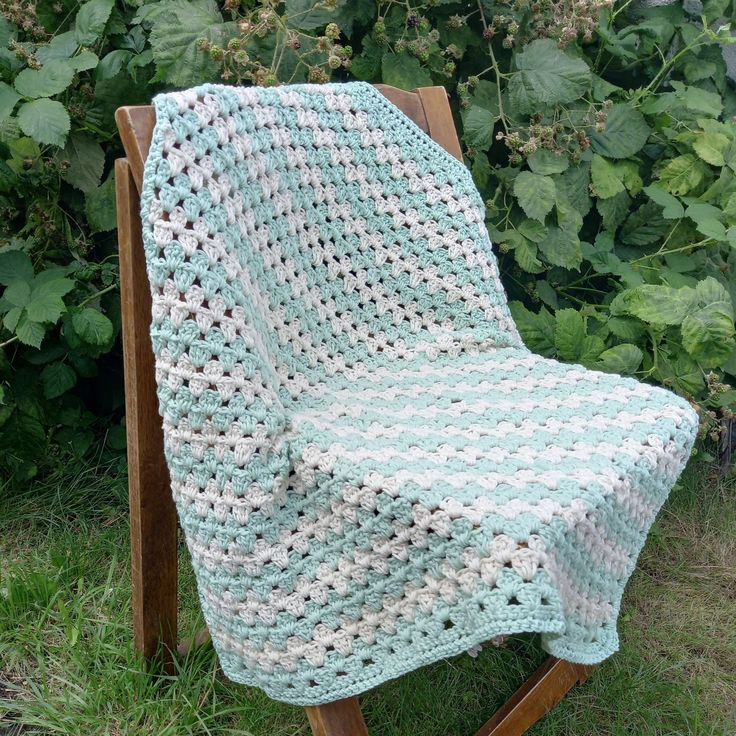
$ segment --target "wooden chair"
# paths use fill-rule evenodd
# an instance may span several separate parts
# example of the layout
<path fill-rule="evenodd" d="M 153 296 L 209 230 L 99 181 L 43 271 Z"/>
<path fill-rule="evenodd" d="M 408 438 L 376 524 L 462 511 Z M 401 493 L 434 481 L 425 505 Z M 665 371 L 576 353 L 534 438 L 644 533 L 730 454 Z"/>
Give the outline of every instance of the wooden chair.
<path fill-rule="evenodd" d="M 155 122 L 155 113 L 151 106 L 120 107 L 115 115 L 127 158 L 116 160 L 116 179 L 128 446 L 134 629 L 136 649 L 147 659 L 179 655 L 209 639 L 205 629 L 191 642 L 184 642 L 177 647 L 177 521 L 163 450 L 162 423 L 158 413 L 153 356 L 149 334 L 151 300 L 142 245 L 139 196 L 145 162 Z M 550 657 L 479 731 L 475 736 L 520 736 L 555 706 L 576 683 L 585 681 L 593 669 Z M 429 87 L 410 92 L 379 84 L 378 89 L 447 151 L 462 161 L 462 153 L 444 87 Z M 367 736 L 367 732 L 357 697 L 305 709 L 315 736 Z"/>

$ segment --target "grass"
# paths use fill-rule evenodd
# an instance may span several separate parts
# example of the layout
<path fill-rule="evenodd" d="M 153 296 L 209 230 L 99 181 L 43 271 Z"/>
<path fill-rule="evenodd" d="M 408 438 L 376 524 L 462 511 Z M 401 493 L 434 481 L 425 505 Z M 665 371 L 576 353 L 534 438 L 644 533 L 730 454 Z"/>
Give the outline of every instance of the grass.
<path fill-rule="evenodd" d="M 103 468 L 85 468 L 73 474 L 62 472 L 17 494 L 0 497 L 0 735 L 40 734 L 162 736 L 249 734 L 256 736 L 292 736 L 309 733 L 303 710 L 271 701 L 257 690 L 235 685 L 222 678 L 211 647 L 200 649 L 181 662 L 174 677 L 146 675 L 132 651 L 127 513 L 124 480 Z M 658 519 L 626 594 L 620 625 L 622 650 L 603 664 L 585 686 L 576 689 L 529 733 L 533 736 L 733 736 L 736 725 L 736 480 L 710 480 L 704 471 L 690 468 Z M 485 649 L 476 660 L 463 656 L 425 668 L 375 689 L 362 699 L 371 736 L 460 736 L 473 733 L 545 657 L 535 637 L 513 637 L 503 649 Z M 202 626 L 192 576 L 182 553 L 180 604 L 184 636 Z"/>

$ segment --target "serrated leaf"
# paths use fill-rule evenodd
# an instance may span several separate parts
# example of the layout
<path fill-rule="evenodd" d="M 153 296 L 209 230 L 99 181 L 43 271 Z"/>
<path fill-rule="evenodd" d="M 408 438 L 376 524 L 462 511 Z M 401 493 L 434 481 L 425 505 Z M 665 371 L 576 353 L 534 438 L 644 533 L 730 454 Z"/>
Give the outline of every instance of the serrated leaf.
<path fill-rule="evenodd" d="M 538 273 L 543 270 L 543 266 L 537 257 L 537 246 L 533 243 L 523 238 L 513 249 L 515 259 L 519 266 L 525 271 L 529 273 Z"/>
<path fill-rule="evenodd" d="M 154 17 L 152 29 L 149 38 L 157 71 L 156 79 L 181 87 L 185 87 L 215 79 L 219 76 L 219 64 L 197 45 L 198 39 L 204 38 L 211 44 L 225 46 L 229 38 L 238 32 L 235 23 L 224 23 L 216 3 L 211 0 L 167 0 Z"/>
<path fill-rule="evenodd" d="M 547 229 L 544 225 L 537 221 L 529 219 L 526 219 L 519 225 L 518 230 L 524 237 L 536 243 L 538 243 L 546 237 L 547 233 Z"/>
<path fill-rule="evenodd" d="M 615 315 L 623 313 L 627 313 L 637 317 L 643 321 L 651 324 L 668 325 L 679 325 L 693 308 L 695 304 L 695 290 L 689 287 L 684 287 L 677 289 L 668 286 L 645 284 L 616 296 L 611 306 L 611 313 Z"/>
<path fill-rule="evenodd" d="M 573 309 L 564 309 L 556 311 L 555 318 L 555 330 L 554 343 L 558 355 L 562 360 L 573 361 L 580 359 L 583 352 L 586 335 L 585 323 L 580 313 Z"/>
<path fill-rule="evenodd" d="M 417 58 L 403 54 L 397 54 L 390 52 L 385 52 L 382 61 L 382 78 L 384 83 L 406 90 L 412 90 L 419 87 L 431 86 L 433 82 L 430 74 L 420 63 Z"/>
<path fill-rule="evenodd" d="M 660 173 L 659 180 L 666 190 L 677 196 L 684 196 L 693 190 L 702 182 L 705 173 L 703 164 L 692 154 L 685 154 L 676 157 L 669 162 Z"/>
<path fill-rule="evenodd" d="M 27 310 L 30 319 L 36 322 L 47 323 L 55 323 L 66 310 L 62 297 L 74 288 L 74 281 L 64 278 L 57 278 L 51 281 L 43 281 L 39 282 L 37 277 L 34 282 Z"/>
<path fill-rule="evenodd" d="M 589 193 L 590 175 L 590 162 L 584 161 L 575 166 L 571 167 L 563 173 L 553 177 L 558 192 L 563 191 L 570 205 L 583 217 L 586 217 L 592 206 L 592 200 Z"/>
<path fill-rule="evenodd" d="M 534 352 L 548 357 L 553 355 L 554 349 L 555 317 L 544 307 L 536 314 L 527 309 L 521 302 L 513 301 L 509 305 L 511 312 L 522 339 L 527 347 Z"/>
<path fill-rule="evenodd" d="M 591 181 L 594 193 L 599 199 L 608 199 L 623 191 L 625 187 L 615 166 L 598 154 L 594 154 L 591 164 Z"/>
<path fill-rule="evenodd" d="M 25 251 L 15 250 L 5 250 L 0 253 L 0 284 L 7 285 L 17 280 L 30 281 L 33 277 L 33 266 L 30 258 Z"/>
<path fill-rule="evenodd" d="M 709 276 L 698 282 L 695 288 L 695 293 L 699 303 L 703 306 L 715 304 L 720 304 L 723 309 L 731 314 L 733 313 L 733 308 L 728 290 L 718 281 L 714 278 Z"/>
<path fill-rule="evenodd" d="M 16 334 L 21 343 L 37 348 L 39 348 L 44 337 L 46 331 L 43 325 L 33 321 L 28 318 L 27 314 L 24 313 L 21 317 L 16 328 Z"/>
<path fill-rule="evenodd" d="M 101 186 L 94 190 L 88 192 L 85 203 L 85 208 L 89 224 L 93 233 L 98 232 L 107 232 L 115 229 L 117 225 L 116 218 L 116 208 L 115 185 L 114 177 L 110 175 Z"/>
<path fill-rule="evenodd" d="M 602 370 L 608 372 L 627 375 L 635 373 L 639 367 L 643 358 L 643 354 L 640 348 L 632 344 L 624 343 L 613 347 L 602 352 L 598 358 L 597 367 Z"/>
<path fill-rule="evenodd" d="M 681 82 L 673 81 L 672 85 L 678 99 L 686 108 L 695 112 L 704 113 L 716 118 L 720 115 L 723 108 L 721 96 L 715 92 L 711 92 L 696 86 L 687 86 Z"/>
<path fill-rule="evenodd" d="M 637 340 L 641 338 L 645 335 L 645 330 L 641 322 L 633 318 L 621 317 L 610 317 L 607 323 L 608 327 L 612 333 L 621 339 L 632 340 Z"/>
<path fill-rule="evenodd" d="M 25 281 L 13 281 L 5 290 L 3 294 L 3 299 L 13 306 L 22 308 L 26 307 L 30 300 L 31 292 L 31 286 Z"/>
<path fill-rule="evenodd" d="M 72 324 L 75 331 L 82 340 L 93 345 L 104 345 L 112 339 L 113 331 L 113 326 L 110 320 L 96 309 L 86 307 L 82 311 L 72 315 Z"/>
<path fill-rule="evenodd" d="M 615 231 L 618 227 L 625 219 L 631 208 L 631 199 L 627 192 L 623 191 L 618 194 L 606 200 L 597 200 L 596 207 L 602 218 L 603 226 L 608 230 Z"/>
<path fill-rule="evenodd" d="M 701 309 L 685 318 L 681 326 L 683 346 L 692 357 L 704 368 L 718 368 L 726 362 L 735 346 L 733 313 L 725 309 L 719 304 L 712 304 Z"/>
<path fill-rule="evenodd" d="M 565 156 L 542 148 L 527 156 L 527 162 L 532 172 L 542 175 L 547 175 L 561 173 L 565 171 L 569 168 L 569 159 Z"/>
<path fill-rule="evenodd" d="M 15 332 L 18 323 L 23 313 L 23 309 L 20 307 L 13 307 L 4 315 L 3 324 L 6 329 L 11 332 Z"/>
<path fill-rule="evenodd" d="M 651 244 L 661 238 L 670 228 L 671 224 L 662 218 L 660 208 L 652 202 L 647 202 L 629 215 L 620 233 L 622 241 L 627 244 L 639 246 Z"/>
<path fill-rule="evenodd" d="M 18 121 L 22 131 L 40 144 L 63 146 L 70 128 L 70 118 L 62 103 L 53 100 L 39 99 L 23 104 L 20 108 L 18 114 Z"/>
<path fill-rule="evenodd" d="M 43 65 L 47 64 L 48 62 L 69 59 L 77 50 L 79 46 L 77 42 L 73 31 L 68 31 L 55 35 L 50 42 L 39 47 L 35 53 L 35 57 L 38 62 Z"/>
<path fill-rule="evenodd" d="M 115 49 L 104 56 L 98 63 L 95 74 L 96 79 L 101 80 L 110 79 L 114 78 L 133 57 L 133 52 L 126 49 Z"/>
<path fill-rule="evenodd" d="M 693 148 L 700 158 L 710 164 L 716 166 L 721 166 L 725 165 L 725 161 L 724 154 L 730 143 L 728 137 L 720 133 L 705 133 L 697 136 L 693 144 Z"/>
<path fill-rule="evenodd" d="M 539 243 L 539 248 L 548 262 L 554 265 L 569 269 L 577 269 L 582 261 L 582 252 L 580 242 L 577 234 L 563 230 L 555 226 L 550 226 L 546 236 Z"/>
<path fill-rule="evenodd" d="M 604 131 L 590 133 L 590 140 L 593 151 L 608 158 L 618 159 L 627 158 L 638 152 L 645 144 L 650 134 L 650 130 L 643 115 L 637 110 L 626 104 L 617 104 L 612 106 L 608 112 Z"/>
<path fill-rule="evenodd" d="M 518 174 L 514 181 L 513 190 L 519 204 L 527 216 L 543 223 L 546 216 L 551 210 L 555 203 L 556 190 L 554 182 L 551 178 L 524 171 Z"/>
<path fill-rule="evenodd" d="M 94 44 L 102 34 L 104 30 L 111 13 L 114 6 L 114 0 L 90 0 L 81 6 L 76 16 L 75 23 L 75 38 L 78 44 L 82 46 L 88 46 Z"/>
<path fill-rule="evenodd" d="M 12 113 L 16 104 L 21 97 L 14 89 L 4 82 L 0 82 L 0 121 L 7 119 Z"/>
<path fill-rule="evenodd" d="M 478 106 L 474 106 L 463 113 L 463 137 L 468 145 L 483 150 L 489 149 L 493 142 L 493 131 L 496 118 L 486 109 Z"/>
<path fill-rule="evenodd" d="M 685 212 L 683 207 L 677 198 L 660 188 L 652 185 L 645 187 L 643 191 L 648 195 L 650 199 L 663 208 L 662 212 L 662 216 L 667 219 L 678 219 L 684 216 Z"/>
<path fill-rule="evenodd" d="M 57 398 L 68 391 L 76 385 L 77 379 L 76 373 L 72 368 L 61 362 L 56 362 L 45 366 L 40 375 L 44 396 L 48 399 L 52 399 Z"/>
<path fill-rule="evenodd" d="M 550 39 L 537 39 L 528 44 L 523 51 L 517 53 L 515 58 L 517 71 L 513 73 L 508 84 L 508 92 L 516 112 L 522 114 L 532 113 L 542 107 L 570 102 L 578 99 L 590 88 L 591 74 L 589 67 L 582 59 L 573 57 L 560 50 L 556 43 Z"/>
<path fill-rule="evenodd" d="M 99 185 L 103 170 L 105 157 L 102 147 L 89 135 L 75 132 L 69 137 L 65 146 L 60 155 L 61 159 L 68 161 L 69 165 L 64 174 L 65 181 L 85 193 L 95 190 Z"/>
<path fill-rule="evenodd" d="M 25 69 L 18 74 L 14 82 L 15 89 L 21 96 L 31 99 L 50 97 L 61 93 L 71 84 L 74 74 L 73 68 L 67 63 L 63 61 L 56 61 L 39 69 Z"/>

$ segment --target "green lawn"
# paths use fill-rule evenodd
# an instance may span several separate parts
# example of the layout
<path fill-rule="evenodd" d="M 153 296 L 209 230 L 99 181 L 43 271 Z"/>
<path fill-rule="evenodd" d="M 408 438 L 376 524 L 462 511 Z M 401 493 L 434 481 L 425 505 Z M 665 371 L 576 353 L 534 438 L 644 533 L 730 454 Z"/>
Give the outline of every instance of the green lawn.
<path fill-rule="evenodd" d="M 158 678 L 144 674 L 132 651 L 127 513 L 124 481 L 97 467 L 30 486 L 26 492 L 0 498 L 0 734 L 140 735 L 243 734 L 278 736 L 309 733 L 303 710 L 271 702 L 258 691 L 229 683 L 220 675 L 210 646 L 182 661 L 176 677 Z M 563 703 L 530 732 L 533 736 L 694 735 L 732 736 L 736 729 L 736 482 L 708 480 L 705 473 L 691 468 L 659 517 L 627 593 L 620 626 L 622 649 L 598 669 L 587 685 L 576 688 Z M 476 660 L 463 656 L 422 669 L 398 681 L 387 683 L 364 697 L 364 709 L 371 736 L 453 736 L 473 733 L 544 658 L 535 637 L 516 637 L 502 649 L 485 649 Z M 181 573 L 183 635 L 201 626 L 191 574 L 184 560 Z"/>

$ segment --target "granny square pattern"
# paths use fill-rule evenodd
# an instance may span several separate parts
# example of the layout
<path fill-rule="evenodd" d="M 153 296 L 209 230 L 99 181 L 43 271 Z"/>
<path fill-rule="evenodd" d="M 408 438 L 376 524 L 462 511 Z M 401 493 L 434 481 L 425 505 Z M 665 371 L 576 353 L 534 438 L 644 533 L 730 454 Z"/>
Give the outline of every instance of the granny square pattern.
<path fill-rule="evenodd" d="M 661 388 L 539 357 L 525 348 L 511 318 L 484 222 L 484 206 L 468 172 L 368 83 L 349 83 L 261 89 L 209 85 L 156 97 L 156 126 L 145 172 L 141 201 L 145 248 L 153 298 L 152 331 L 158 390 L 173 492 L 195 569 L 203 612 L 225 673 L 235 681 L 260 687 L 277 700 L 308 706 L 351 696 L 398 675 L 505 634 L 538 631 L 549 653 L 579 663 L 598 663 L 617 649 L 616 623 L 622 592 L 654 517 L 686 462 L 697 430 L 697 416 L 686 401 Z"/>

